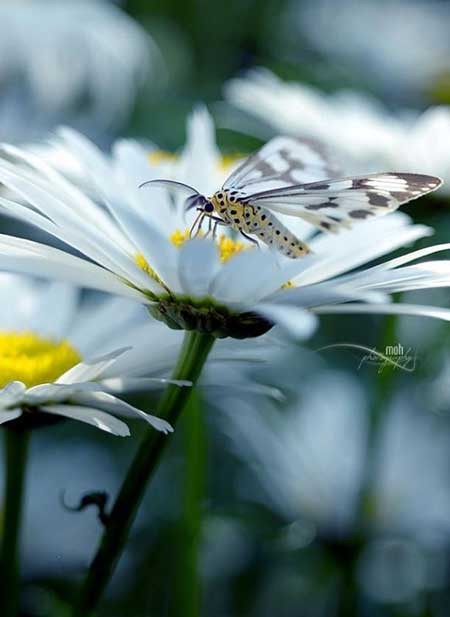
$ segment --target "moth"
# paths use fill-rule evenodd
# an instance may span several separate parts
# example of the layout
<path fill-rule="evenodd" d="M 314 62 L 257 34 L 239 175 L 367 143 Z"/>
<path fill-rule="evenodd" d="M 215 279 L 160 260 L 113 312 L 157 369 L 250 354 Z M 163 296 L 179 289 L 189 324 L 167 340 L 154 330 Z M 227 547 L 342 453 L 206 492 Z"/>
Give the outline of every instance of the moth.
<path fill-rule="evenodd" d="M 238 166 L 225 181 L 222 188 L 209 197 L 204 196 L 191 186 L 175 181 L 163 179 L 151 180 L 140 186 L 146 185 L 172 188 L 185 194 L 187 209 L 196 208 L 199 213 L 191 229 L 191 236 L 199 233 L 205 220 L 208 220 L 208 232 L 215 236 L 217 227 L 221 225 L 229 226 L 257 245 L 259 240 L 289 258 L 296 259 L 310 252 L 309 246 L 288 229 L 277 216 L 282 215 L 301 218 L 321 230 L 334 233 L 351 227 L 353 223 L 394 211 L 401 205 L 437 189 L 443 182 L 437 177 L 413 173 L 386 172 L 354 177 L 337 177 L 337 171 L 321 145 L 309 140 L 279 136 L 274 138 Z"/>

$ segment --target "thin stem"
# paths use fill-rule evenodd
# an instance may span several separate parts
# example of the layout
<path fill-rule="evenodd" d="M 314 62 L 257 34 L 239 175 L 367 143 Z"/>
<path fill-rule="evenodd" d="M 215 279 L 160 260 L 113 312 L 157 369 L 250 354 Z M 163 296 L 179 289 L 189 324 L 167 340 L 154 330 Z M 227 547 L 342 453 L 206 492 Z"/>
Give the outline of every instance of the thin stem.
<path fill-rule="evenodd" d="M 2 590 L 0 604 L 2 617 L 17 617 L 19 610 L 20 577 L 19 556 L 20 531 L 22 519 L 23 498 L 25 482 L 27 456 L 29 437 L 29 431 L 20 429 L 4 428 L 5 442 L 5 463 L 6 477 L 4 497 L 5 508 L 3 521 L 1 559 L 1 582 Z"/>
<path fill-rule="evenodd" d="M 200 539 L 202 514 L 202 504 L 205 492 L 206 474 L 206 456 L 205 429 L 200 397 L 194 392 L 184 415 L 183 435 L 185 444 L 185 461 L 183 467 L 183 479 L 184 493 L 182 518 L 180 522 L 180 531 L 178 559 L 178 575 L 174 584 L 176 599 L 173 614 L 177 617 L 198 617 L 201 613 L 201 588 L 198 569 L 198 555 Z"/>
<path fill-rule="evenodd" d="M 88 617 L 93 614 L 110 579 L 121 554 L 125 546 L 130 528 L 145 492 L 147 484 L 151 479 L 158 465 L 161 456 L 169 441 L 168 436 L 150 429 L 143 439 L 140 447 L 128 471 L 110 515 L 101 543 L 89 569 L 87 576 L 78 596 L 78 602 L 72 617 Z M 209 335 L 196 332 L 186 332 L 173 378 L 179 380 L 189 380 L 196 383 L 215 339 Z M 168 385 L 158 407 L 158 415 L 164 418 L 174 425 L 189 399 L 191 392 L 190 388 Z"/>

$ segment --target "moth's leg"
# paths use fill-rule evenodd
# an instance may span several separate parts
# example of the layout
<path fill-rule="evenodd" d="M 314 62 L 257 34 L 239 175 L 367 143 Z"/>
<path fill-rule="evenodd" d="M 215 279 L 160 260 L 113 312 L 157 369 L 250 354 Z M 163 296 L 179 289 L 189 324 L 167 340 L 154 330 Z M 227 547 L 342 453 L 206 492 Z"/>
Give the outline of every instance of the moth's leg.
<path fill-rule="evenodd" d="M 214 240 L 215 239 L 217 234 L 217 227 L 220 226 L 229 226 L 229 223 L 225 221 L 218 217 L 211 217 L 215 222 L 214 224 L 212 236 Z"/>
<path fill-rule="evenodd" d="M 219 224 L 224 226 L 228 225 L 228 223 L 222 219 L 213 215 L 208 214 L 208 230 L 204 237 L 207 237 L 212 231 L 212 237 L 215 238 L 216 229 Z M 214 221 L 214 227 L 212 224 Z"/>
<path fill-rule="evenodd" d="M 240 233 L 248 240 L 254 244 L 259 248 L 260 248 L 260 246 L 259 242 L 255 239 L 246 234 L 242 229 L 240 229 Z"/>
<path fill-rule="evenodd" d="M 189 234 L 189 238 L 195 237 L 199 234 L 203 220 L 205 216 L 205 212 L 201 209 L 190 229 Z M 196 233 L 194 235 L 194 229 L 197 227 Z"/>
<path fill-rule="evenodd" d="M 228 222 L 216 216 L 208 214 L 209 224 L 208 231 L 204 237 L 208 237 L 212 230 L 212 238 L 215 239 L 216 235 L 217 227 L 220 225 L 224 226 L 228 226 L 229 224 Z M 212 222 L 214 222 L 214 225 L 212 225 Z"/>

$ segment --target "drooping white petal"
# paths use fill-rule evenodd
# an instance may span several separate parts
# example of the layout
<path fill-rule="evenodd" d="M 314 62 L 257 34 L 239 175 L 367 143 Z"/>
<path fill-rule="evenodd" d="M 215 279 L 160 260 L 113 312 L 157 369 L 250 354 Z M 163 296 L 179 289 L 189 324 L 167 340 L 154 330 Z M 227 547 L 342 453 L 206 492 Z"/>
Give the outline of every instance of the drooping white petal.
<path fill-rule="evenodd" d="M 75 401 L 83 405 L 94 406 L 129 418 L 136 417 L 143 419 L 157 430 L 166 434 L 173 432 L 173 428 L 168 422 L 163 419 L 146 413 L 115 397 L 109 393 L 101 392 L 90 392 L 88 393 L 81 393 L 73 397 Z"/>
<path fill-rule="evenodd" d="M 0 410 L 0 425 L 16 419 L 20 417 L 23 413 L 21 408 L 12 408 L 14 409 L 4 410 Z"/>
<path fill-rule="evenodd" d="M 276 304 L 262 303 L 255 306 L 253 310 L 257 313 L 280 326 L 287 331 L 293 336 L 298 339 L 305 339 L 312 335 L 318 324 L 317 319 L 310 312 L 295 306 Z"/>
<path fill-rule="evenodd" d="M 4 408 L 12 406 L 18 403 L 21 399 L 26 389 L 26 387 L 22 382 L 18 381 L 12 381 L 0 390 L 0 408 Z"/>
<path fill-rule="evenodd" d="M 179 251 L 179 279 L 182 287 L 183 293 L 194 297 L 201 298 L 209 295 L 211 284 L 220 269 L 220 262 L 217 248 L 213 242 L 201 239 L 195 239 L 184 244 Z"/>
<path fill-rule="evenodd" d="M 92 381 L 99 379 L 106 370 L 111 367 L 119 356 L 130 349 L 129 347 L 124 347 L 104 355 L 78 364 L 67 371 L 55 381 L 56 384 L 71 384 Z"/>
<path fill-rule="evenodd" d="M 128 427 L 125 423 L 111 415 L 97 409 L 78 405 L 67 405 L 58 404 L 54 405 L 45 405 L 40 407 L 40 410 L 47 413 L 61 416 L 79 421 L 91 425 L 104 431 L 119 436 L 129 436 L 130 432 Z"/>

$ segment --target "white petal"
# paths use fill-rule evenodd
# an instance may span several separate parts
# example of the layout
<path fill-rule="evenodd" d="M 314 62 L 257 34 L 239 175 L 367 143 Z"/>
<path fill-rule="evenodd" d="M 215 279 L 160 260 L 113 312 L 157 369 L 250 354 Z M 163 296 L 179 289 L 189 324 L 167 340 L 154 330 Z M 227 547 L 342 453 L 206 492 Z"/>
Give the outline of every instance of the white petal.
<path fill-rule="evenodd" d="M 177 267 L 178 249 L 151 224 L 152 213 L 150 211 L 147 219 L 123 204 L 116 201 L 117 202 L 108 204 L 112 213 L 118 220 L 137 248 L 138 252 L 143 254 L 147 262 L 167 286 L 176 293 L 181 291 L 177 273 Z M 159 213 L 155 211 L 152 216 L 163 216 L 168 214 L 163 213 Z"/>
<path fill-rule="evenodd" d="M 387 297 L 385 293 L 368 291 L 351 285 L 340 284 L 340 279 L 332 279 L 332 280 L 321 283 L 295 288 L 283 289 L 269 298 L 270 304 L 295 306 L 308 308 L 325 304 L 338 303 L 356 300 L 371 302 L 387 302 Z"/>
<path fill-rule="evenodd" d="M 41 188 L 45 188 L 54 194 L 62 196 L 66 211 L 72 210 L 72 216 L 78 216 L 81 220 L 85 220 L 94 228 L 101 230 L 119 246 L 124 249 L 129 249 L 130 245 L 103 208 L 99 206 L 84 193 L 49 165 L 46 161 L 30 152 L 30 150 L 24 150 L 8 144 L 2 144 L 2 149 L 16 158 L 29 164 L 35 173 L 22 170 L 23 175 L 35 181 Z M 57 132 L 66 136 L 70 135 L 73 140 L 87 144 L 93 149 L 96 147 L 80 134 L 71 129 L 61 128 Z M 99 168 L 98 164 L 86 165 L 91 173 L 95 174 Z M 45 212 L 45 199 L 41 204 Z"/>
<path fill-rule="evenodd" d="M 82 382 L 84 383 L 64 384 L 53 383 L 51 384 L 40 384 L 32 387 L 27 390 L 23 397 L 24 402 L 33 405 L 37 405 L 43 403 L 48 403 L 50 400 L 52 403 L 68 401 L 73 397 L 73 395 L 81 391 L 95 391 L 101 389 L 101 385 L 99 383 L 91 382 Z"/>
<path fill-rule="evenodd" d="M 22 382 L 18 381 L 14 381 L 9 383 L 4 387 L 0 391 L 0 408 L 10 407 L 8 406 L 14 405 L 20 401 L 26 389 L 26 387 Z"/>
<path fill-rule="evenodd" d="M 394 314 L 416 316 L 425 316 L 450 321 L 450 309 L 423 305 L 414 305 L 398 303 L 394 303 L 385 305 L 379 305 L 348 303 L 350 304 L 323 306 L 311 309 L 314 312 L 318 314 L 354 314 L 358 313 L 373 314 Z"/>
<path fill-rule="evenodd" d="M 203 239 L 196 239 L 185 243 L 179 252 L 179 277 L 183 292 L 194 297 L 202 298 L 209 295 L 209 292 L 212 281 L 217 274 L 220 268 L 220 262 L 217 248 L 214 243 Z"/>
<path fill-rule="evenodd" d="M 359 276 L 353 276 L 351 280 L 346 280 L 345 284 L 349 287 L 362 290 L 369 289 L 384 290 L 390 293 L 402 291 L 442 287 L 450 286 L 450 261 L 437 261 L 423 262 L 417 265 L 398 268 L 391 270 L 372 269 L 366 272 L 359 273 Z"/>
<path fill-rule="evenodd" d="M 99 407 L 112 412 L 129 418 L 138 417 L 144 420 L 157 430 L 166 434 L 174 431 L 172 426 L 163 419 L 146 413 L 113 396 L 113 395 L 103 392 L 91 392 L 89 393 L 81 393 L 74 398 L 76 402 L 90 406 Z"/>
<path fill-rule="evenodd" d="M 393 269 L 420 258 L 446 250 L 450 250 L 450 242 L 423 248 L 382 263 L 364 271 L 364 273 L 369 273 Z M 348 279 L 359 275 L 362 273 L 357 273 L 352 275 L 348 275 Z"/>
<path fill-rule="evenodd" d="M 100 378 L 105 371 L 114 363 L 119 356 L 130 349 L 129 347 L 124 347 L 99 357 L 86 361 L 80 363 L 70 369 L 57 379 L 55 383 L 58 384 L 71 384 L 92 381 Z"/>
<path fill-rule="evenodd" d="M 72 283 L 84 287 L 124 296 L 139 301 L 145 301 L 145 296 L 124 283 L 115 275 L 101 267 L 60 250 L 46 245 L 31 241 L 0 234 L 0 269 L 8 271 L 35 275 L 41 277 L 48 277 Z"/>
<path fill-rule="evenodd" d="M 0 410 L 0 424 L 3 424 L 10 421 L 14 420 L 18 418 L 22 415 L 22 409 L 20 408 L 12 408 L 14 409 L 6 410 Z"/>
<path fill-rule="evenodd" d="M 223 265 L 211 286 L 211 294 L 215 299 L 228 303 L 245 303 L 250 304 L 258 301 L 264 295 L 268 277 L 279 269 L 277 258 L 271 251 L 251 250 L 239 253 Z"/>
<path fill-rule="evenodd" d="M 300 308 L 286 305 L 264 303 L 255 306 L 254 311 L 264 317 L 280 326 L 286 330 L 293 336 L 298 339 L 305 339 L 311 336 L 317 327 L 317 319 L 309 312 Z"/>
<path fill-rule="evenodd" d="M 381 236 L 375 233 L 371 234 L 367 228 L 366 233 L 357 235 L 353 231 L 359 230 L 359 226 L 353 230 L 342 233 L 329 247 L 325 242 L 312 246 L 317 255 L 317 261 L 300 274 L 294 281 L 299 285 L 304 285 L 319 282 L 353 269 L 362 264 L 375 259 L 404 245 L 411 243 L 420 238 L 430 235 L 431 229 L 422 225 L 416 225 L 387 232 Z M 352 234 L 350 238 L 347 234 Z"/>
<path fill-rule="evenodd" d="M 198 106 L 188 119 L 186 144 L 181 155 L 178 167 L 179 178 L 195 187 L 200 193 L 208 195 L 213 193 L 221 186 L 218 171 L 218 163 L 220 159 L 220 154 L 216 144 L 214 123 L 205 106 Z"/>
<path fill-rule="evenodd" d="M 40 177 L 20 169 L 16 172 L 15 168 L 7 163 L 0 161 L 0 181 L 11 190 L 19 195 L 41 213 L 44 217 L 18 202 L 15 206 L 13 201 L 3 200 L 0 204 L 13 215 L 17 214 L 19 218 L 26 220 L 28 216 L 30 222 L 70 244 L 83 253 L 94 260 L 126 277 L 128 260 L 124 258 L 124 254 L 105 232 L 111 226 L 101 226 L 91 220 L 88 215 L 80 216 L 81 200 L 88 201 L 88 213 L 98 207 L 80 192 L 77 200 L 73 201 L 66 193 L 56 190 L 51 183 L 47 183 Z"/>
<path fill-rule="evenodd" d="M 192 386 L 192 382 L 185 380 L 175 380 L 168 378 L 134 377 L 119 377 L 115 378 L 102 379 L 101 383 L 102 389 L 115 394 L 120 394 L 130 392 L 142 392 L 152 390 L 159 390 L 169 384 L 176 385 L 180 387 L 187 387 Z"/>
<path fill-rule="evenodd" d="M 58 404 L 56 405 L 49 405 L 41 406 L 40 410 L 50 414 L 58 415 L 80 421 L 98 428 L 106 432 L 119 436 L 129 436 L 130 432 L 128 427 L 125 423 L 111 415 L 97 409 L 93 408 L 76 405 L 64 405 Z"/>

